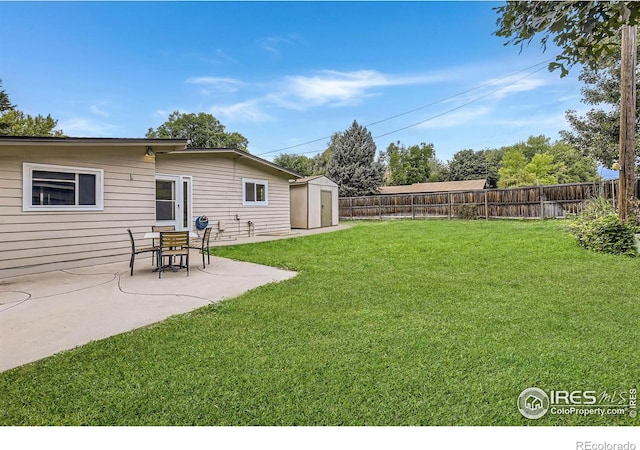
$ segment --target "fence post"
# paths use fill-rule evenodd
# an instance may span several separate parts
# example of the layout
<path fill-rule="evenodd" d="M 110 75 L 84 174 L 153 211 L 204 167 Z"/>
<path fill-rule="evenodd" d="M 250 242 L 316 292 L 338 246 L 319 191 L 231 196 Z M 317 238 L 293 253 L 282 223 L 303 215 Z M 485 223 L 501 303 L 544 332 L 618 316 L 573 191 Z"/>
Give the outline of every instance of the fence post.
<path fill-rule="evenodd" d="M 449 215 L 449 219 L 453 218 L 452 217 L 452 195 L 450 191 L 448 194 L 448 203 Z"/>
<path fill-rule="evenodd" d="M 543 193 L 543 189 L 542 185 L 539 185 L 539 191 L 540 211 L 540 218 L 541 220 L 544 219 L 544 204 Z"/>
<path fill-rule="evenodd" d="M 379 220 L 382 220 L 382 215 L 381 200 L 381 196 L 377 196 L 378 200 L 379 214 Z"/>
<path fill-rule="evenodd" d="M 617 208 L 617 204 L 616 199 L 617 201 L 616 186 L 617 186 L 615 180 L 611 180 L 611 184 L 612 196 L 613 204 L 614 208 Z"/>
<path fill-rule="evenodd" d="M 411 194 L 411 209 L 412 219 L 416 220 L 415 219 L 414 200 L 414 194 Z"/>
<path fill-rule="evenodd" d="M 488 220 L 489 220 L 488 198 L 488 189 L 485 189 L 484 192 L 485 214 L 485 219 Z"/>

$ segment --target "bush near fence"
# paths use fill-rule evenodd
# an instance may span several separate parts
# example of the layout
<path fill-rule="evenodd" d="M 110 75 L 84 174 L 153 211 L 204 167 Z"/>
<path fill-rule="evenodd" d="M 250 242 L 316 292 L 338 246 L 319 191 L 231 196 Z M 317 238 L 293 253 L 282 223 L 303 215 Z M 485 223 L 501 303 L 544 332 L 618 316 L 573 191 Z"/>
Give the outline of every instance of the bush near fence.
<path fill-rule="evenodd" d="M 477 218 L 514 218 L 523 219 L 563 218 L 580 211 L 584 201 L 595 197 L 599 194 L 615 200 L 617 191 L 618 180 L 500 189 L 490 189 L 470 191 L 400 194 L 390 194 L 354 197 L 343 197 L 339 199 L 339 214 L 341 219 L 440 218 L 453 218 L 462 217 L 469 218 L 469 211 L 473 211 Z M 638 192 L 638 180 L 636 180 L 636 196 Z"/>

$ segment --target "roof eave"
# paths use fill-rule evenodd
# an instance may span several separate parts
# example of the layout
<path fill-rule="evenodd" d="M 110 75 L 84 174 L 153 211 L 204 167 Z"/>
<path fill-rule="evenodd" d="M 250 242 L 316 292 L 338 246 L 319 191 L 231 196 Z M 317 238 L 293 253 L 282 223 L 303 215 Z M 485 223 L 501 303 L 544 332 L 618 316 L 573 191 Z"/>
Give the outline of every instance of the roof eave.
<path fill-rule="evenodd" d="M 183 139 L 159 139 L 137 138 L 106 138 L 84 137 L 41 137 L 19 136 L 0 136 L 0 146 L 24 146 L 29 145 L 64 146 L 75 145 L 90 146 L 102 146 L 119 147 L 136 145 L 153 147 L 154 151 L 158 149 L 175 150 L 186 148 L 187 141 Z"/>
<path fill-rule="evenodd" d="M 234 155 L 237 159 L 245 158 L 250 160 L 267 166 L 280 172 L 296 178 L 300 178 L 301 174 L 297 173 L 264 159 L 251 154 L 247 152 L 232 148 L 188 148 L 169 152 L 168 154 L 225 154 Z"/>

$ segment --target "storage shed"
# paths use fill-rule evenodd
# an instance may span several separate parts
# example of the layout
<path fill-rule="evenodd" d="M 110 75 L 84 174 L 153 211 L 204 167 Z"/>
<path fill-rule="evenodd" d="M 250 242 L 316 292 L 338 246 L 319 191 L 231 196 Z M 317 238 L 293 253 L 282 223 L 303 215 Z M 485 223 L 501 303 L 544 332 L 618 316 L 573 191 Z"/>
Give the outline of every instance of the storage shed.
<path fill-rule="evenodd" d="M 338 185 L 327 177 L 323 176 L 313 176 L 290 181 L 290 202 L 291 228 L 308 229 L 323 227 L 334 226 L 339 224 L 338 200 Z"/>

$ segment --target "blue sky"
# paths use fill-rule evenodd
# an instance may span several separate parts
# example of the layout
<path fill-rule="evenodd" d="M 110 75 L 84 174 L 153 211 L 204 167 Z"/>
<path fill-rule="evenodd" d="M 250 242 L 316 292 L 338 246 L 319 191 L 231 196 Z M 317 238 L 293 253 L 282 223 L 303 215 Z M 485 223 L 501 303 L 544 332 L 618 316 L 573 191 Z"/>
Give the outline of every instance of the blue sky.
<path fill-rule="evenodd" d="M 488 2 L 128 2 L 61 3 L 0 2 L 0 78 L 13 103 L 28 114 L 52 114 L 66 135 L 101 137 L 143 137 L 149 127 L 161 125 L 172 111 L 212 113 L 231 131 L 237 131 L 249 139 L 249 152 L 269 159 L 282 152 L 312 155 L 324 150 L 332 133 L 347 130 L 355 119 L 370 130 L 380 151 L 396 140 L 408 146 L 425 142 L 434 144 L 437 156 L 446 162 L 458 150 L 493 148 L 514 143 L 542 133 L 555 140 L 559 131 L 568 127 L 563 115 L 567 109 L 586 110 L 581 103 L 577 69 L 561 80 L 558 72 L 548 73 L 544 61 L 555 56 L 551 48 L 545 54 L 536 43 L 522 49 L 503 45 L 503 39 L 493 36 L 497 14 L 491 9 L 502 3 Z"/>

